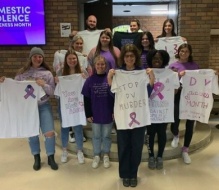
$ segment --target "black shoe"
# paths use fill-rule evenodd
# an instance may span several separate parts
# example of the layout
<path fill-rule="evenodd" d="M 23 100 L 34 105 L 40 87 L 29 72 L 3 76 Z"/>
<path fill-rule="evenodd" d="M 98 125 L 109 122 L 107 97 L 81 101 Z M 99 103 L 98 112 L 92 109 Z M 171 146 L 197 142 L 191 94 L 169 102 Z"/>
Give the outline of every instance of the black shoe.
<path fill-rule="evenodd" d="M 128 187 L 130 186 L 130 179 L 126 178 L 124 178 L 123 181 L 123 186 Z"/>
<path fill-rule="evenodd" d="M 137 178 L 133 178 L 131 179 L 130 180 L 130 186 L 132 187 L 136 187 L 137 185 Z"/>
<path fill-rule="evenodd" d="M 58 170 L 58 166 L 54 159 L 54 155 L 50 155 L 49 157 L 48 155 L 48 165 L 52 166 L 51 167 L 51 169 L 56 170 Z"/>
<path fill-rule="evenodd" d="M 37 171 L 40 170 L 41 166 L 41 161 L 40 154 L 36 154 L 35 156 L 34 154 L 34 159 L 35 161 L 34 162 L 33 169 Z"/>

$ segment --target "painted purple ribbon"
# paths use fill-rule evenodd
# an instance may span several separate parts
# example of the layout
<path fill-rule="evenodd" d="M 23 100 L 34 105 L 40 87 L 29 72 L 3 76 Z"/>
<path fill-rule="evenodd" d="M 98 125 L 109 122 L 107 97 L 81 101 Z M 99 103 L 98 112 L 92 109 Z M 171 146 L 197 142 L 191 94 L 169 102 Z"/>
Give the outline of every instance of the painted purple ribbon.
<path fill-rule="evenodd" d="M 160 82 L 156 82 L 154 85 L 154 92 L 151 94 L 150 99 L 152 99 L 156 97 L 157 95 L 161 100 L 165 97 L 160 93 L 162 92 L 164 88 L 164 84 Z"/>
<path fill-rule="evenodd" d="M 36 96 L 32 93 L 34 92 L 34 88 L 30 85 L 27 85 L 26 89 L 24 90 L 28 93 L 23 97 L 26 99 L 30 96 L 34 97 L 32 98 L 36 98 Z"/>
<path fill-rule="evenodd" d="M 136 118 L 136 114 L 137 113 L 133 112 L 131 114 L 130 112 L 130 117 L 132 120 L 129 124 L 130 128 L 133 124 L 134 123 L 135 123 L 139 125 L 140 125 L 140 121 L 139 123 L 135 118 Z"/>

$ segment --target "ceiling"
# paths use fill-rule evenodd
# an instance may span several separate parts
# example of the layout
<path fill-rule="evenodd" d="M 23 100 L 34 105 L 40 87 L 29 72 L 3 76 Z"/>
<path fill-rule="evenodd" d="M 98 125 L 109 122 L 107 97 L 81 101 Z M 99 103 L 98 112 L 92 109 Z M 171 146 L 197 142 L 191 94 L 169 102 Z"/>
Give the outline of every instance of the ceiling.
<path fill-rule="evenodd" d="M 176 5 L 175 5 L 178 0 L 132 0 L 112 0 L 113 2 L 113 16 L 148 16 L 169 15 L 173 15 L 177 14 L 176 7 Z M 85 2 L 89 3 L 94 2 L 99 0 L 85 0 Z"/>

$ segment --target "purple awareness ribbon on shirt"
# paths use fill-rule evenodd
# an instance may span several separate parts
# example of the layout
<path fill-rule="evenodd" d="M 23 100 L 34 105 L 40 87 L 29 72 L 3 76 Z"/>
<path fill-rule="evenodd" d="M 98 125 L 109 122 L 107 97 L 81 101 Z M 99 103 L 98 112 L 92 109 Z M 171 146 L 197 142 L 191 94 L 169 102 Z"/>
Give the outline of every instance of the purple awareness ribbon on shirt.
<path fill-rule="evenodd" d="M 32 98 L 36 98 L 36 96 L 32 93 L 34 92 L 34 88 L 30 85 L 27 85 L 26 89 L 24 90 L 28 93 L 23 97 L 26 99 L 30 96 L 34 97 Z"/>
<path fill-rule="evenodd" d="M 139 125 L 140 125 L 140 121 L 139 123 L 135 118 L 136 118 L 136 114 L 137 113 L 133 112 L 131 114 L 130 112 L 130 117 L 132 120 L 129 124 L 130 128 L 133 124 L 134 123 L 135 123 Z"/>
<path fill-rule="evenodd" d="M 151 94 L 150 99 L 152 99 L 156 97 L 157 95 L 161 100 L 165 97 L 160 93 L 162 92 L 164 88 L 164 84 L 160 82 L 158 82 L 154 84 L 154 92 Z"/>

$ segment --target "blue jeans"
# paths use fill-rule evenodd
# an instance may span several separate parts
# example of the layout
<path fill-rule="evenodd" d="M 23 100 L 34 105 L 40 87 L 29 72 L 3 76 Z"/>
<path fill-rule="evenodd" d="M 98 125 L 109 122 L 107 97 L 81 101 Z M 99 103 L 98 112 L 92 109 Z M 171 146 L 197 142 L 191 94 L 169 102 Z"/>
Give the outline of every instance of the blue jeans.
<path fill-rule="evenodd" d="M 83 150 L 83 126 L 81 125 L 77 125 L 79 126 L 74 126 L 73 129 L 75 135 L 75 139 L 77 147 L 77 150 Z M 62 146 L 63 148 L 67 148 L 69 137 L 69 131 L 70 127 L 66 128 L 61 127 L 61 138 Z M 62 123 L 61 109 L 60 104 L 60 98 L 58 101 L 58 112 L 61 125 Z"/>
<path fill-rule="evenodd" d="M 75 135 L 75 139 L 77 147 L 77 150 L 83 150 L 83 126 L 81 125 L 76 125 L 78 126 L 74 126 L 73 129 Z M 70 127 L 66 128 L 61 127 L 61 136 L 62 146 L 63 148 L 67 148 L 69 137 L 69 131 Z"/>
<path fill-rule="evenodd" d="M 43 134 L 48 133 L 46 132 L 54 131 L 54 122 L 53 118 L 51 104 L 50 106 L 49 102 L 47 102 L 43 104 L 38 106 L 39 113 L 40 127 L 41 130 Z M 31 151 L 31 152 L 33 155 L 40 154 L 40 145 L 39 136 L 34 136 L 29 138 L 29 144 Z M 45 146 L 46 152 L 48 156 L 53 155 L 55 152 L 55 135 L 51 137 L 45 137 Z"/>
<path fill-rule="evenodd" d="M 106 124 L 101 124 L 93 123 L 91 124 L 92 128 L 92 136 L 93 148 L 94 156 L 100 155 L 101 153 L 101 151 L 104 154 L 109 154 L 111 146 L 111 134 L 113 122 L 112 123 Z M 102 146 L 102 151 L 101 150 L 101 144 Z"/>

